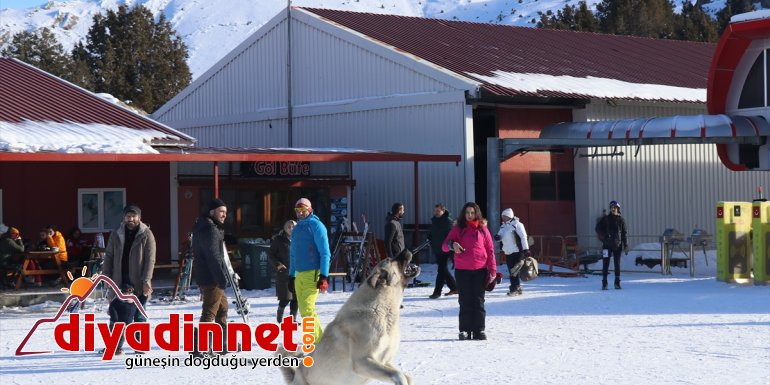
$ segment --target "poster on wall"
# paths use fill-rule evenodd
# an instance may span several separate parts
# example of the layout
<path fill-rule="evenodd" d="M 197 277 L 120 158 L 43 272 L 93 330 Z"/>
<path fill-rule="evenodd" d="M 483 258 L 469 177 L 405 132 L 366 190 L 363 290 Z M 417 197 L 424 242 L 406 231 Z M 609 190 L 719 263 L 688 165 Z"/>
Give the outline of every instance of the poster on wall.
<path fill-rule="evenodd" d="M 348 206 L 347 197 L 341 197 L 339 198 L 331 198 L 331 232 L 334 233 L 339 230 L 341 226 L 348 229 L 347 220 L 348 210 Z"/>

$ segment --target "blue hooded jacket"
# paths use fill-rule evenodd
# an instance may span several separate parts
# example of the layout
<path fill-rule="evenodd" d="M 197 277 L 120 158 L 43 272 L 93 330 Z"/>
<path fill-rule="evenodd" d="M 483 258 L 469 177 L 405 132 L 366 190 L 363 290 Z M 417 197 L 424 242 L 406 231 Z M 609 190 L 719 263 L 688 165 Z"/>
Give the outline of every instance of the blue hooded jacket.
<path fill-rule="evenodd" d="M 328 276 L 331 254 L 328 241 L 327 230 L 325 226 L 316 215 L 311 213 L 307 218 L 299 221 L 292 231 L 290 254 L 289 277 L 296 277 L 296 272 L 301 272 L 315 270 L 319 270 L 321 275 Z"/>

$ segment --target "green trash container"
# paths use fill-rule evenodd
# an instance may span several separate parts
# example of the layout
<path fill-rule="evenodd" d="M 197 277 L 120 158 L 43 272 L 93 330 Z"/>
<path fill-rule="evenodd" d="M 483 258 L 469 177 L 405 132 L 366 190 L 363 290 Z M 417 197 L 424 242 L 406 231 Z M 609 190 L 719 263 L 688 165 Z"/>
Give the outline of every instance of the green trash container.
<path fill-rule="evenodd" d="M 268 244 L 259 242 L 256 238 L 242 238 L 238 240 L 242 262 L 242 271 L 240 285 L 241 288 L 247 290 L 261 290 L 271 288 L 271 276 L 269 268 L 268 255 L 270 245 Z"/>

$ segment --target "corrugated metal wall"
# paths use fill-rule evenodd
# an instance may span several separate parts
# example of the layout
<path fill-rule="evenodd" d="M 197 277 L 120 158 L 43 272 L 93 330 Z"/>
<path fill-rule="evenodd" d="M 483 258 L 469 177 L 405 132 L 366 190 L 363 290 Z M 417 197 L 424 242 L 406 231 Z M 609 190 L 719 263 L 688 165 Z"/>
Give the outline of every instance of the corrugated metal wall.
<path fill-rule="evenodd" d="M 612 199 L 620 202 L 634 242 L 653 242 L 667 228 L 673 227 L 688 235 L 696 228 L 702 228 L 714 235 L 715 229 L 715 213 L 717 201 L 726 200 L 750 201 L 756 197 L 757 185 L 770 185 L 770 172 L 731 172 L 719 162 L 714 144 L 696 145 L 666 145 L 635 147 L 620 147 L 615 150 L 624 152 L 624 156 L 586 158 L 576 157 L 576 200 L 588 203 L 577 210 L 577 227 L 579 235 L 585 236 L 580 243 L 588 242 L 598 246 L 593 229 L 596 220 Z M 588 121 L 658 116 L 694 114 L 706 114 L 705 106 L 691 105 L 636 105 L 628 103 L 612 107 L 601 101 L 595 101 L 587 106 L 585 113 Z M 612 153 L 612 148 L 598 148 L 598 154 Z M 580 154 L 593 154 L 594 149 L 583 149 Z M 646 239 L 636 237 L 642 235 L 654 236 Z"/>

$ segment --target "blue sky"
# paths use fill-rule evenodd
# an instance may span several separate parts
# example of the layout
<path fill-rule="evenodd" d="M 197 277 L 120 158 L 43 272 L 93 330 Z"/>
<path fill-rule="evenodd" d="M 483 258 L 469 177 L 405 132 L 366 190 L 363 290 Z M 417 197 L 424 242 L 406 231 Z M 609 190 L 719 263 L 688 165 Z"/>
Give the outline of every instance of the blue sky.
<path fill-rule="evenodd" d="M 46 0 L 0 0 L 0 8 L 15 8 L 20 9 L 33 7 L 41 5 L 46 3 Z"/>

